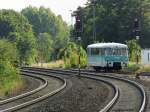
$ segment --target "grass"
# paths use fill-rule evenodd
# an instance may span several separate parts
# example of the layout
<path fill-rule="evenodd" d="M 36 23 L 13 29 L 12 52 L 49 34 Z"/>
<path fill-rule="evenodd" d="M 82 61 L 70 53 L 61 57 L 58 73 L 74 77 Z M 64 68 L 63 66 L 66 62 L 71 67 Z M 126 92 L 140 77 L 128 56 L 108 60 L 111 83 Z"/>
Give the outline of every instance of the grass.
<path fill-rule="evenodd" d="M 134 63 L 136 62 L 129 62 L 128 66 L 128 70 L 134 73 L 140 69 L 141 65 L 139 64 Z"/>
<path fill-rule="evenodd" d="M 14 78 L 6 78 L 2 80 L 4 81 L 1 81 L 0 88 L 0 96 L 2 97 L 12 93 L 15 93 L 21 89 L 22 89 L 23 85 L 23 83 L 19 75 L 18 77 Z"/>
<path fill-rule="evenodd" d="M 150 72 L 150 65 L 147 65 L 137 64 L 133 62 L 129 62 L 128 66 L 128 70 L 131 71 L 132 74 L 136 75 L 142 72 Z"/>
<path fill-rule="evenodd" d="M 64 61 L 62 60 L 56 60 L 58 61 L 53 61 L 48 63 L 44 63 L 40 64 L 42 63 L 34 64 L 33 63 L 32 67 L 38 67 L 51 68 L 64 68 L 65 66 Z"/>
<path fill-rule="evenodd" d="M 150 65 L 141 65 L 140 70 L 139 68 L 138 72 L 150 72 Z"/>

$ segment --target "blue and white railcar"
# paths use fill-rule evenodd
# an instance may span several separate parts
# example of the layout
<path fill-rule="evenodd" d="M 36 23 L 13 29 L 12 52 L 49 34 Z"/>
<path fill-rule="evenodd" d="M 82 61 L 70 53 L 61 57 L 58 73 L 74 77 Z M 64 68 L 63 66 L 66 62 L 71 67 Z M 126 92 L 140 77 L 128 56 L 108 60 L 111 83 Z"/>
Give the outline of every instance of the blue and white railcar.
<path fill-rule="evenodd" d="M 94 67 L 94 69 L 98 70 L 99 69 L 105 69 L 109 68 L 114 69 L 121 69 L 126 66 L 127 66 L 128 60 L 128 49 L 127 45 L 118 43 L 98 43 L 94 44 L 88 45 L 87 49 L 88 61 L 88 65 Z"/>

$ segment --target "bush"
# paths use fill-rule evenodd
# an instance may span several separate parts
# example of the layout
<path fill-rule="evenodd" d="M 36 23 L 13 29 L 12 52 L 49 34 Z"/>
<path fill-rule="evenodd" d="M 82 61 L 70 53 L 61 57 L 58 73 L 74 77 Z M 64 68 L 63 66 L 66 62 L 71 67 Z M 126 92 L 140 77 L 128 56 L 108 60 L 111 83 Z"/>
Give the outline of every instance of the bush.
<path fill-rule="evenodd" d="M 21 84 L 21 79 L 19 75 L 19 73 L 17 69 L 16 67 L 15 69 L 15 65 L 17 58 L 17 51 L 15 47 L 14 48 L 13 44 L 5 40 L 0 40 L 0 95 L 3 95 L 13 89 L 20 86 L 19 84 Z"/>
<path fill-rule="evenodd" d="M 0 59 L 4 61 L 5 60 L 6 60 L 15 65 L 16 64 L 18 55 L 17 50 L 15 46 L 15 44 L 13 44 L 6 40 L 0 40 Z"/>
<path fill-rule="evenodd" d="M 4 61 L 0 60 L 0 95 L 5 95 L 3 94 L 7 93 L 15 88 L 19 86 L 21 86 L 21 78 L 20 78 L 18 70 L 14 67 L 13 66 L 9 61 Z"/>
<path fill-rule="evenodd" d="M 141 65 L 139 71 L 138 69 L 137 73 L 146 72 L 150 72 L 150 65 Z"/>
<path fill-rule="evenodd" d="M 135 63 L 130 62 L 128 65 L 128 69 L 133 73 L 136 73 L 140 68 L 142 66 Z"/>
<path fill-rule="evenodd" d="M 133 40 L 126 41 L 126 43 L 129 49 L 129 60 L 133 62 L 136 62 L 136 58 L 134 58 L 138 56 L 138 59 L 140 59 L 141 55 L 141 48 L 137 41 L 138 40 L 133 39 Z"/>
<path fill-rule="evenodd" d="M 60 51 L 58 55 L 58 58 L 60 58 L 64 60 L 65 68 L 73 67 L 77 67 L 78 65 L 79 58 L 78 57 L 78 47 L 75 43 L 71 42 L 69 43 L 62 49 Z M 81 46 L 80 48 L 80 63 L 81 67 L 85 67 L 87 63 L 87 56 L 85 51 Z"/>

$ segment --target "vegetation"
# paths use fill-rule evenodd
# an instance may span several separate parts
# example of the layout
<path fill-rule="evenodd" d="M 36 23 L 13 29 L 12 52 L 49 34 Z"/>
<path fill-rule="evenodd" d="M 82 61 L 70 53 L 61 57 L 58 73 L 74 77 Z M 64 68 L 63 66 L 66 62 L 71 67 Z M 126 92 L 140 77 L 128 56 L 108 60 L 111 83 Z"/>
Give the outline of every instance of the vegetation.
<path fill-rule="evenodd" d="M 79 48 L 78 47 L 80 46 L 78 46 L 74 43 L 71 42 L 69 43 L 62 49 L 60 49 L 60 51 L 58 55 L 58 57 L 63 59 L 64 60 L 65 68 L 72 67 L 77 67 L 79 62 L 78 63 L 79 59 L 78 55 L 79 57 L 78 52 Z M 81 67 L 85 67 L 87 62 L 87 56 L 85 51 L 81 46 L 80 48 L 80 62 L 81 66 L 80 64 Z"/>
<path fill-rule="evenodd" d="M 129 62 L 128 67 L 128 71 L 129 71 L 133 74 L 137 76 L 138 76 L 139 73 L 144 72 L 150 72 L 150 66 L 148 65 L 137 64 L 133 62 Z"/>
<path fill-rule="evenodd" d="M 81 67 L 86 66 L 87 60 L 85 49 L 87 45 L 92 43 L 96 41 L 111 42 L 115 42 L 126 43 L 129 47 L 129 57 L 130 61 L 135 61 L 136 53 L 140 59 L 140 53 L 141 47 L 146 47 L 150 47 L 150 41 L 149 37 L 150 33 L 150 8 L 146 5 L 150 2 L 147 0 L 123 0 L 119 1 L 109 0 L 96 0 L 95 9 L 95 18 L 93 18 L 93 5 L 92 0 L 88 0 L 86 7 L 79 8 L 78 11 L 80 11 L 82 17 L 83 27 L 83 31 L 81 36 L 82 42 L 80 47 L 75 42 L 70 40 L 76 40 L 74 39 L 69 39 L 71 31 L 71 36 L 75 33 L 75 29 L 69 27 L 62 19 L 60 15 L 56 16 L 50 9 L 42 7 L 38 8 L 30 6 L 24 9 L 20 13 L 12 10 L 6 10 L 4 9 L 0 10 L 0 73 L 0 94 L 2 90 L 3 92 L 2 88 L 6 88 L 5 92 L 13 88 L 17 84 L 21 82 L 21 81 L 17 67 L 23 65 L 21 66 L 32 64 L 36 62 L 49 63 L 47 66 L 52 67 L 65 67 L 65 68 L 78 66 L 78 50 L 80 50 L 80 56 Z M 134 40 L 135 37 L 134 20 L 136 18 L 140 19 L 140 28 L 141 32 L 140 35 L 141 37 L 139 42 L 138 42 L 141 46 L 138 45 L 136 40 Z M 96 37 L 95 41 L 93 38 L 93 24 L 95 21 Z M 136 71 L 140 69 L 134 65 L 128 66 Z M 9 85 L 15 85 L 8 89 Z M 52 64 L 48 62 L 53 61 Z M 146 68 L 141 68 L 146 70 Z"/>
<path fill-rule="evenodd" d="M 8 91 L 13 90 L 11 89 L 15 87 L 17 88 L 21 87 L 22 83 L 21 82 L 21 78 L 20 78 L 18 70 L 14 67 L 16 65 L 17 55 L 17 50 L 12 43 L 11 43 L 6 40 L 0 40 L 0 95 L 3 95 L 8 93 Z"/>
<path fill-rule="evenodd" d="M 150 65 L 141 65 L 140 70 L 139 68 L 138 72 L 150 72 Z"/>
<path fill-rule="evenodd" d="M 133 39 L 133 40 L 126 41 L 126 43 L 129 49 L 128 52 L 129 50 L 129 61 L 134 62 L 136 62 L 138 58 L 138 60 L 138 62 L 141 56 L 141 48 L 139 44 L 138 45 L 137 40 Z"/>
<path fill-rule="evenodd" d="M 80 12 L 82 16 L 83 22 L 83 33 L 81 37 L 82 37 L 83 43 L 82 43 L 85 49 L 88 44 L 94 43 L 94 41 L 97 41 L 102 42 L 100 41 L 110 42 L 114 42 L 125 43 L 126 40 L 131 40 L 136 38 L 135 35 L 134 23 L 134 19 L 136 18 L 140 19 L 140 23 L 139 26 L 141 31 L 140 36 L 141 37 L 139 42 L 142 47 L 150 47 L 150 43 L 149 45 L 150 39 L 149 37 L 150 33 L 150 13 L 149 8 L 150 10 L 149 4 L 149 0 L 119 0 L 121 1 L 115 0 L 94 0 L 95 2 L 95 6 L 94 4 L 95 10 L 95 19 L 93 17 L 93 0 L 88 0 L 87 6 L 78 9 Z M 97 38 L 93 41 L 93 24 L 95 20 L 96 37 Z"/>
<path fill-rule="evenodd" d="M 53 61 L 46 63 L 44 63 L 32 64 L 33 67 L 38 67 L 51 68 L 65 68 L 65 65 L 63 60 L 55 60 L 57 61 Z"/>
<path fill-rule="evenodd" d="M 47 36 L 48 34 L 50 38 L 53 43 L 52 44 L 51 56 L 49 56 L 53 59 L 56 59 L 57 57 L 58 52 L 60 48 L 62 48 L 68 43 L 69 39 L 69 28 L 65 22 L 62 19 L 60 15 L 59 16 L 55 16 L 50 9 L 49 9 L 42 7 L 38 8 L 30 6 L 22 10 L 22 14 L 27 18 L 28 18 L 29 22 L 33 27 L 34 35 L 35 33 L 36 38 L 39 38 L 40 34 L 43 33 L 47 33 Z"/>
<path fill-rule="evenodd" d="M 27 63 L 27 64 L 31 63 L 32 60 L 34 60 L 35 50 L 35 38 L 33 34 L 31 25 L 29 24 L 27 19 L 22 15 L 19 13 L 12 10 L 0 10 L 0 30 L 0 35 L 1 39 L 6 39 L 10 41 L 15 44 L 16 47 L 18 51 L 18 55 L 19 59 L 18 63 L 21 64 Z"/>
<path fill-rule="evenodd" d="M 37 61 L 40 62 L 38 61 L 42 62 L 46 62 L 50 61 L 50 58 L 52 50 L 52 38 L 51 40 L 52 37 L 47 33 L 40 33 L 39 37 L 37 39 L 37 44 L 38 56 Z"/>
<path fill-rule="evenodd" d="M 139 69 L 140 69 L 141 65 L 137 64 L 134 62 L 129 62 L 128 67 L 129 72 L 134 73 L 132 74 L 136 74 Z"/>
<path fill-rule="evenodd" d="M 42 62 L 42 63 L 50 61 L 53 59 L 57 59 L 57 56 L 59 49 L 64 47 L 69 41 L 69 28 L 66 23 L 62 20 L 61 16 L 56 16 L 52 13 L 50 9 L 47 9 L 43 7 L 37 8 L 29 6 L 28 8 L 23 9 L 21 13 L 11 10 L 6 10 L 4 9 L 0 10 L 0 64 L 0 94 L 4 94 L 6 93 L 13 88 L 18 88 L 20 83 L 21 86 L 21 79 L 17 67 L 21 65 L 22 66 L 37 62 Z"/>

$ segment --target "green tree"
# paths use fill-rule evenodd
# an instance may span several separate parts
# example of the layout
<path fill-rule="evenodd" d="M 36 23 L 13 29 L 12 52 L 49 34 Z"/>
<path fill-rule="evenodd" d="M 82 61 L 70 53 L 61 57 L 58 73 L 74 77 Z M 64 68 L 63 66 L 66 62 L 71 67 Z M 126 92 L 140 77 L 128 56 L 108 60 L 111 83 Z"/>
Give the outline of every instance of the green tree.
<path fill-rule="evenodd" d="M 14 65 L 15 65 L 18 58 L 18 54 L 17 49 L 13 43 L 11 43 L 7 40 L 2 39 L 1 41 L 0 39 L 0 60 L 3 61 L 1 60 L 6 61 L 8 61 L 12 63 Z"/>
<path fill-rule="evenodd" d="M 39 34 L 42 33 L 48 33 L 51 37 L 51 38 L 53 41 L 52 50 L 53 48 L 52 52 L 52 56 L 55 60 L 57 55 L 57 54 L 60 48 L 61 48 L 67 44 L 69 40 L 69 28 L 66 23 L 62 20 L 61 16 L 57 16 L 53 13 L 52 12 L 50 9 L 42 7 L 38 8 L 30 6 L 22 10 L 22 14 L 26 17 L 27 17 L 30 23 L 31 25 L 32 23 L 33 29 L 34 31 L 37 38 L 38 38 Z"/>
<path fill-rule="evenodd" d="M 136 61 L 137 55 L 139 60 L 141 56 L 141 48 L 139 44 L 138 45 L 137 40 L 133 40 L 135 39 L 127 41 L 126 42 L 126 43 L 129 49 L 129 61 L 136 62 Z"/>
<path fill-rule="evenodd" d="M 38 56 L 38 60 L 42 62 L 48 62 L 50 60 L 52 49 L 52 38 L 51 40 L 52 37 L 47 33 L 40 33 L 40 35 L 38 37 L 37 42 Z"/>
<path fill-rule="evenodd" d="M 14 44 L 10 42 L 7 40 L 2 39 L 1 41 L 0 39 L 0 95 L 2 95 L 9 91 L 13 88 L 14 88 L 16 84 L 21 84 L 19 83 L 20 81 L 20 76 L 18 75 L 19 73 L 15 66 L 16 66 L 16 63 L 18 58 L 17 58 L 18 56 L 17 49 Z"/>
<path fill-rule="evenodd" d="M 3 38 L 8 40 L 14 43 L 15 43 L 16 46 L 18 50 L 19 56 L 19 62 L 20 64 L 24 63 L 28 63 L 28 64 L 35 59 L 35 38 L 33 34 L 32 28 L 27 19 L 21 14 L 12 10 L 8 10 L 2 9 L 4 10 L 0 10 L 0 38 L 3 39 Z"/>
<path fill-rule="evenodd" d="M 94 0 L 88 0 L 87 6 L 79 9 L 83 14 L 83 33 L 82 37 L 84 49 L 87 45 L 93 43 L 93 22 L 95 21 L 96 37 L 96 41 L 102 42 L 100 41 L 104 40 L 106 42 L 119 42 L 123 43 L 127 40 L 130 40 L 135 38 L 135 34 L 133 33 L 134 27 L 134 20 L 135 18 L 139 18 L 140 19 L 140 23 L 141 37 L 140 44 L 144 47 L 150 47 L 149 40 L 150 42 L 149 36 L 150 32 L 149 27 L 150 27 L 149 22 L 150 20 L 147 18 L 149 18 L 150 10 L 149 12 L 150 7 L 148 6 L 147 6 L 150 2 L 149 0 L 102 0 L 96 0 L 96 4 L 94 5 L 95 9 L 95 19 L 93 17 L 93 5 L 92 1 Z"/>
<path fill-rule="evenodd" d="M 58 57 L 63 59 L 65 63 L 65 67 L 77 67 L 78 65 L 78 47 L 75 43 L 71 42 L 69 42 L 66 46 L 61 49 L 60 50 L 58 56 Z M 85 67 L 87 63 L 87 56 L 85 51 L 81 46 L 80 48 L 80 59 L 81 67 Z"/>

